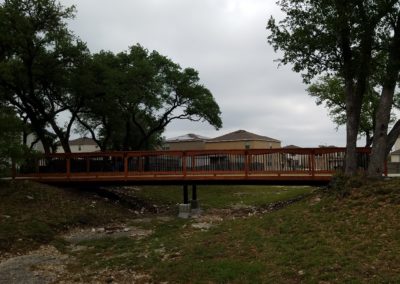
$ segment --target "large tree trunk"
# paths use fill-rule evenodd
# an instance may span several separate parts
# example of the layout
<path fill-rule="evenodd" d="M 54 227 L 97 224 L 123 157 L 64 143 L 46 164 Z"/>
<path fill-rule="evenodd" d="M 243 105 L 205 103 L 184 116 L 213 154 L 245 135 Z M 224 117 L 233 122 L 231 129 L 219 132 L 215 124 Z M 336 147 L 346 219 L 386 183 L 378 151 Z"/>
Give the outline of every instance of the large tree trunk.
<path fill-rule="evenodd" d="M 387 157 L 388 141 L 388 127 L 390 120 L 390 113 L 392 108 L 394 92 L 399 75 L 400 65 L 400 14 L 398 14 L 393 38 L 390 46 L 387 67 L 381 96 L 377 113 L 373 144 L 368 171 L 368 177 L 381 177 L 384 171 L 385 161 Z"/>
<path fill-rule="evenodd" d="M 71 151 L 69 143 L 69 137 L 58 127 L 57 123 L 53 120 L 49 119 L 50 120 L 49 122 L 60 141 L 62 147 L 65 153 L 71 153 Z"/>
<path fill-rule="evenodd" d="M 388 126 L 390 119 L 390 114 L 391 108 L 393 101 L 394 85 L 392 89 L 384 88 L 382 92 L 380 103 L 378 111 L 376 118 L 376 126 L 374 136 L 374 140 L 370 160 L 368 170 L 368 175 L 371 177 L 380 177 L 384 171 L 384 167 L 386 158 L 388 137 L 387 133 L 388 131 Z"/>
<path fill-rule="evenodd" d="M 347 93 L 346 112 L 347 116 L 346 129 L 346 147 L 345 170 L 345 175 L 354 175 L 357 171 L 357 155 L 356 151 L 359 126 L 361 109 L 361 105 L 358 101 L 355 94 Z"/>

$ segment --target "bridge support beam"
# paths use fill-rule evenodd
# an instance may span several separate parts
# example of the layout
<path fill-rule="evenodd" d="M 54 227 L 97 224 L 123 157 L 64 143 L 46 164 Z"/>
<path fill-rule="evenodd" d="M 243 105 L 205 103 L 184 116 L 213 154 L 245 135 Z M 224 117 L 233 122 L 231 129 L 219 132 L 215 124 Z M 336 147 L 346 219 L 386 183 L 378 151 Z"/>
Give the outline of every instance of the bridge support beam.
<path fill-rule="evenodd" d="M 185 184 L 183 186 L 183 204 L 179 204 L 179 212 L 178 217 L 187 219 L 188 218 L 190 217 L 191 205 L 189 202 L 188 186 L 189 185 Z"/>
<path fill-rule="evenodd" d="M 194 184 L 192 186 L 192 191 L 191 208 L 194 209 L 198 209 L 199 207 L 198 201 L 197 198 L 197 186 L 198 185 Z"/>
<path fill-rule="evenodd" d="M 185 204 L 189 204 L 188 186 L 186 183 L 184 186 L 183 184 L 183 203 Z"/>

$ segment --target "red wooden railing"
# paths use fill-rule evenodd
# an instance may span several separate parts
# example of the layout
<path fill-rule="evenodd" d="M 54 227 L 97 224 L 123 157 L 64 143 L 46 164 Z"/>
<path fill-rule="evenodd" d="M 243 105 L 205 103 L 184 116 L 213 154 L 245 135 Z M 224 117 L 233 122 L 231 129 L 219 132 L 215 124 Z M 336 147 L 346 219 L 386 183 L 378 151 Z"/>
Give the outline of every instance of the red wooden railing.
<path fill-rule="evenodd" d="M 186 180 L 190 181 L 209 180 L 316 180 L 326 181 L 331 179 L 332 174 L 344 167 L 345 148 L 308 148 L 290 149 L 280 148 L 278 149 L 221 150 L 177 151 L 108 152 L 57 154 L 45 155 L 28 159 L 23 163 L 16 166 L 14 172 L 16 178 L 45 180 L 49 182 L 58 181 L 154 181 L 172 180 L 179 181 Z M 370 150 L 366 148 L 358 148 L 358 165 L 361 171 L 367 168 Z"/>

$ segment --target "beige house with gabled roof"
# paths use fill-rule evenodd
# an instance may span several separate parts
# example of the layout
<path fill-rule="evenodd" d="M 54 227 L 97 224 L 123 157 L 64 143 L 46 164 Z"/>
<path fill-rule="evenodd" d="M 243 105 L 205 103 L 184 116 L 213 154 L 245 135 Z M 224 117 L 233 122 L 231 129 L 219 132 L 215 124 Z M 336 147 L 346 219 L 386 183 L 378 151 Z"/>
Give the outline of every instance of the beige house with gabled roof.
<path fill-rule="evenodd" d="M 205 142 L 205 149 L 210 150 L 218 150 L 241 149 L 264 149 L 281 148 L 281 141 L 276 139 L 265 136 L 258 135 L 244 130 L 239 130 L 211 139 L 210 139 Z"/>

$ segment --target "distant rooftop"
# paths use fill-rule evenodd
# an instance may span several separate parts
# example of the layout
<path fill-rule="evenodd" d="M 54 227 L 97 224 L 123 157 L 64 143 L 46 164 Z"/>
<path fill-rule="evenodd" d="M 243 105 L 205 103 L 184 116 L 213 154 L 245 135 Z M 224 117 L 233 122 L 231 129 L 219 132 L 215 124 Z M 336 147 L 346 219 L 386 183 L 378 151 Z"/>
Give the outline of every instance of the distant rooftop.
<path fill-rule="evenodd" d="M 244 130 L 239 130 L 232 132 L 209 140 L 208 141 L 208 142 L 212 142 L 233 141 L 252 141 L 256 140 L 260 141 L 279 142 L 281 141 L 279 140 L 265 136 L 258 135 Z"/>
<path fill-rule="evenodd" d="M 196 141 L 200 141 L 209 140 L 210 138 L 203 136 L 191 133 L 187 133 L 189 134 L 182 135 L 180 136 L 167 139 L 166 138 L 166 142 L 172 143 L 175 142 L 183 142 L 188 141 L 186 142 Z"/>
<path fill-rule="evenodd" d="M 400 149 L 395 151 L 394 151 L 389 154 L 393 155 L 400 155 Z"/>
<path fill-rule="evenodd" d="M 91 138 L 85 137 L 81 137 L 83 138 L 80 138 L 72 140 L 69 141 L 69 145 L 93 145 L 97 146 L 97 143 Z"/>
<path fill-rule="evenodd" d="M 297 149 L 302 148 L 296 145 L 291 145 L 293 144 L 285 146 L 282 148 L 289 149 Z"/>

